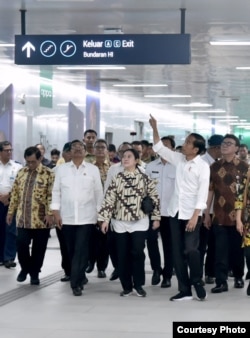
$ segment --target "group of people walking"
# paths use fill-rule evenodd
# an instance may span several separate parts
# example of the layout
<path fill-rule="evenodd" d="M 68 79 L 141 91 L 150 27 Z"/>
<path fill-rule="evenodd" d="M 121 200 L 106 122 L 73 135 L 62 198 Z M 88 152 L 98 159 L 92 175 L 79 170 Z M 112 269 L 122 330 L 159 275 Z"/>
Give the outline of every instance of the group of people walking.
<path fill-rule="evenodd" d="M 0 261 L 8 268 L 15 266 L 15 253 L 8 257 L 4 255 L 4 248 L 9 246 L 6 234 L 16 221 L 17 231 L 17 254 L 21 269 L 17 277 L 17 282 L 23 282 L 30 274 L 30 283 L 37 286 L 40 282 L 39 275 L 42 267 L 51 228 L 56 226 L 62 257 L 62 264 L 65 274 L 61 281 L 69 281 L 74 296 L 81 296 L 85 285 L 88 281 L 86 273 L 91 272 L 96 264 L 99 278 L 105 278 L 109 255 L 114 267 L 111 280 L 119 278 L 122 286 L 121 297 L 129 296 L 134 290 L 139 297 L 145 297 L 145 245 L 147 245 L 151 265 L 153 272 L 152 285 L 159 284 L 162 276 L 161 288 L 171 287 L 171 280 L 174 270 L 178 283 L 178 293 L 170 298 L 171 302 L 192 299 L 194 290 L 197 299 L 204 300 L 208 297 L 204 282 L 213 283 L 215 277 L 215 285 L 211 290 L 212 294 L 229 291 L 227 281 L 229 270 L 232 270 L 235 288 L 244 288 L 244 258 L 247 266 L 250 270 L 250 195 L 248 164 L 236 156 L 240 146 L 238 138 L 232 134 L 210 136 L 206 152 L 206 140 L 195 132 L 187 136 L 180 152 L 175 151 L 174 139 L 170 136 L 160 137 L 158 132 L 156 119 L 151 115 L 149 121 L 153 132 L 155 159 L 150 156 L 143 157 L 150 163 L 143 162 L 142 144 L 125 142 L 118 148 L 118 156 L 121 161 L 111 165 L 108 156 L 108 145 L 104 139 L 98 139 L 95 130 L 85 130 L 83 141 L 74 140 L 65 144 L 62 154 L 65 162 L 51 169 L 42 164 L 43 155 L 37 146 L 27 148 L 24 153 L 25 167 L 11 160 L 12 145 L 5 140 L 0 146 L 0 208 L 2 240 Z M 164 266 L 162 268 L 158 242 L 158 233 L 161 233 Z M 147 211 L 141 206 L 146 195 L 153 210 Z M 250 296 L 250 285 L 246 294 Z M 246 278 L 250 277 L 248 271 Z"/>

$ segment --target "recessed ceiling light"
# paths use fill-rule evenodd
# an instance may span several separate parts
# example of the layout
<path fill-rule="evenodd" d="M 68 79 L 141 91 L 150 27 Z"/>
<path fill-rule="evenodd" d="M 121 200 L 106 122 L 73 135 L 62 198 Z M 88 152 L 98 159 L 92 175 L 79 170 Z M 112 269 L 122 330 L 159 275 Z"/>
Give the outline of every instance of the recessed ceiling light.
<path fill-rule="evenodd" d="M 226 113 L 226 112 L 225 110 L 217 109 L 213 109 L 215 110 L 209 109 L 211 110 L 191 110 L 188 112 L 193 113 L 208 113 L 208 114 L 210 113 L 214 114 L 212 113 Z"/>
<path fill-rule="evenodd" d="M 189 95 L 165 95 L 157 94 L 155 95 L 144 95 L 145 98 L 190 98 L 193 96 Z"/>
<path fill-rule="evenodd" d="M 218 116 L 208 116 L 209 118 L 220 119 L 220 118 L 227 119 L 237 119 L 240 117 L 238 116 L 220 116 L 216 115 Z"/>
<path fill-rule="evenodd" d="M 203 103 L 197 102 L 192 102 L 194 103 L 184 104 L 176 104 L 172 106 L 174 107 L 212 107 L 212 104 Z"/>
<path fill-rule="evenodd" d="M 0 47 L 15 47 L 15 44 L 7 43 L 0 43 Z"/>
<path fill-rule="evenodd" d="M 169 85 L 165 84 L 115 84 L 112 86 L 117 87 L 166 87 Z"/>
<path fill-rule="evenodd" d="M 57 69 L 62 70 L 123 70 L 127 68 L 123 66 L 71 66 L 73 67 L 67 66 L 58 66 Z"/>
<path fill-rule="evenodd" d="M 210 44 L 216 46 L 248 46 L 250 45 L 250 41 L 233 41 L 227 40 L 229 41 L 224 40 L 224 41 L 222 40 L 220 41 L 210 41 Z"/>
<path fill-rule="evenodd" d="M 241 66 L 243 67 L 240 66 L 235 68 L 238 70 L 250 70 L 250 66 Z"/>

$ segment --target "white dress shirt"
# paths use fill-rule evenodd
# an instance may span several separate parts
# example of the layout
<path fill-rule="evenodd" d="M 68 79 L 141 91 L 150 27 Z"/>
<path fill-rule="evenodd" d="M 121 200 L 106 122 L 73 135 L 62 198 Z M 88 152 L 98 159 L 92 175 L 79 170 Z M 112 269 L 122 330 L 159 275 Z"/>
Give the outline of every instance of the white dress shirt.
<path fill-rule="evenodd" d="M 12 160 L 10 160 L 5 164 L 2 163 L 0 159 L 0 194 L 6 194 L 10 192 L 11 192 L 14 181 L 18 171 L 22 168 L 22 165 Z"/>
<path fill-rule="evenodd" d="M 207 151 L 205 154 L 200 157 L 210 166 L 215 162 L 215 160 Z M 211 203 L 210 212 L 210 214 L 213 214 L 214 196 L 213 199 Z"/>
<path fill-rule="evenodd" d="M 176 172 L 175 189 L 167 210 L 170 216 L 174 218 L 178 211 L 178 218 L 180 219 L 187 220 L 191 218 L 195 209 L 200 209 L 200 215 L 202 214 L 202 210 L 206 208 L 206 203 L 208 194 L 210 171 L 208 164 L 201 159 L 200 155 L 197 155 L 194 159 L 187 161 L 185 155 L 171 150 L 164 146 L 162 142 L 160 141 L 152 147 L 158 154 L 163 158 L 175 166 L 176 166 Z"/>
<path fill-rule="evenodd" d="M 51 210 L 60 210 L 63 224 L 73 225 L 94 224 L 97 222 L 97 213 L 101 206 L 103 195 L 103 190 L 99 170 L 95 165 L 83 161 L 78 169 L 72 161 L 61 165 L 55 170 L 55 179 L 52 194 Z"/>
<path fill-rule="evenodd" d="M 169 163 L 168 162 L 164 164 L 161 159 L 160 157 L 146 165 L 146 174 L 151 178 L 157 180 L 157 190 L 160 198 L 160 202 L 161 216 L 170 216 L 167 209 L 171 199 L 174 192 L 175 185 L 176 167 Z"/>

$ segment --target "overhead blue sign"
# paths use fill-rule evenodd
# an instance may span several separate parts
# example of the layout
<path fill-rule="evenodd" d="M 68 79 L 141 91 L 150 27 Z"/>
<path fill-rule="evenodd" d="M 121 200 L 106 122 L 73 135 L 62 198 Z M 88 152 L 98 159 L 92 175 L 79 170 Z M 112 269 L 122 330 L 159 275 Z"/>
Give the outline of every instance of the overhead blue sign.
<path fill-rule="evenodd" d="M 15 63 L 21 65 L 127 65 L 150 64 L 191 64 L 191 53 L 190 42 L 191 38 L 189 34 L 144 34 L 118 35 L 113 35 L 15 35 Z"/>

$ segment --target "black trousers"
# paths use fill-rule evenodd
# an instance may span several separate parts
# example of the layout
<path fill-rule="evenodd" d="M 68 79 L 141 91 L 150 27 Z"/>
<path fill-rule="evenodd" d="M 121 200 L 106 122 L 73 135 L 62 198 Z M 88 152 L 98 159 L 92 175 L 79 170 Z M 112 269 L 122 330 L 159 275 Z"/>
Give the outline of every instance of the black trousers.
<path fill-rule="evenodd" d="M 246 262 L 247 272 L 246 276 L 246 280 L 250 279 L 250 246 L 246 247 L 244 247 L 244 251 Z"/>
<path fill-rule="evenodd" d="M 199 244 L 200 258 L 201 278 L 203 277 L 204 272 L 205 276 L 214 277 L 215 275 L 215 240 L 213 228 L 213 224 L 209 230 L 203 225 L 202 225 L 200 229 L 200 246 Z"/>
<path fill-rule="evenodd" d="M 157 230 L 152 229 L 152 224 L 154 223 L 150 220 L 149 228 L 147 231 L 147 235 L 146 239 L 148 252 L 149 257 L 152 270 L 154 271 L 156 270 L 160 272 L 161 274 L 161 259 L 160 254 L 158 240 L 159 232 L 158 228 Z"/>
<path fill-rule="evenodd" d="M 48 240 L 49 239 L 50 229 L 35 229 L 17 228 L 17 248 L 18 258 L 21 268 L 24 272 L 29 273 L 32 277 L 37 278 L 39 273 L 41 270 L 43 263 L 47 246 Z M 32 241 L 31 251 L 29 247 Z"/>
<path fill-rule="evenodd" d="M 161 216 L 160 227 L 160 232 L 162 241 L 164 260 L 164 266 L 162 270 L 162 274 L 164 278 L 170 279 L 172 278 L 173 270 L 173 262 L 172 243 L 171 232 L 170 221 L 170 217 Z"/>
<path fill-rule="evenodd" d="M 188 220 L 179 220 L 177 215 L 170 219 L 171 232 L 172 238 L 174 267 L 178 281 L 179 292 L 190 292 L 192 285 L 200 281 L 200 253 L 198 249 L 199 247 L 199 236 L 201 221 L 200 216 L 194 231 L 190 232 L 185 231 L 186 225 L 188 222 Z"/>
<path fill-rule="evenodd" d="M 92 265 L 97 265 L 97 269 L 100 270 L 105 271 L 108 265 L 109 256 L 108 243 L 108 239 L 107 234 L 103 234 L 99 228 L 95 226 L 91 229 L 91 233 L 89 245 L 89 263 Z"/>
<path fill-rule="evenodd" d="M 238 232 L 235 226 L 227 226 L 214 224 L 213 228 L 215 237 L 215 270 L 216 284 L 220 285 L 222 283 L 226 282 L 228 277 L 229 263 L 229 259 L 230 257 L 233 273 L 235 278 L 241 278 L 244 274 L 244 251 L 241 246 L 242 242 L 242 238 Z"/>
<path fill-rule="evenodd" d="M 56 228 L 56 232 L 59 243 L 61 255 L 61 266 L 64 271 L 65 275 L 70 276 L 71 272 L 70 260 L 67 247 L 65 238 L 63 233 L 62 230 L 57 227 Z"/>
<path fill-rule="evenodd" d="M 62 229 L 65 239 L 68 251 L 71 267 L 71 272 L 70 276 L 71 276 L 70 282 L 72 288 L 81 287 L 83 286 L 83 281 L 85 277 L 85 271 L 87 267 L 88 263 L 89 247 L 89 242 L 91 230 L 94 225 L 92 224 L 85 224 L 83 225 L 63 225 Z"/>
<path fill-rule="evenodd" d="M 140 287 L 145 284 L 145 257 L 144 250 L 147 231 L 136 231 L 131 233 L 126 232 L 124 233 L 115 233 L 118 258 L 118 272 L 121 283 L 124 290 L 130 290 L 134 287 Z"/>
<path fill-rule="evenodd" d="M 110 225 L 107 233 L 108 247 L 109 256 L 111 260 L 112 264 L 114 268 L 114 269 L 118 269 L 118 259 L 117 255 L 116 240 L 115 232 L 111 229 L 111 227 Z"/>
<path fill-rule="evenodd" d="M 5 245 L 6 229 L 6 217 L 8 209 L 8 206 L 5 206 L 1 201 L 0 204 L 0 262 L 4 262 L 4 249 Z"/>

